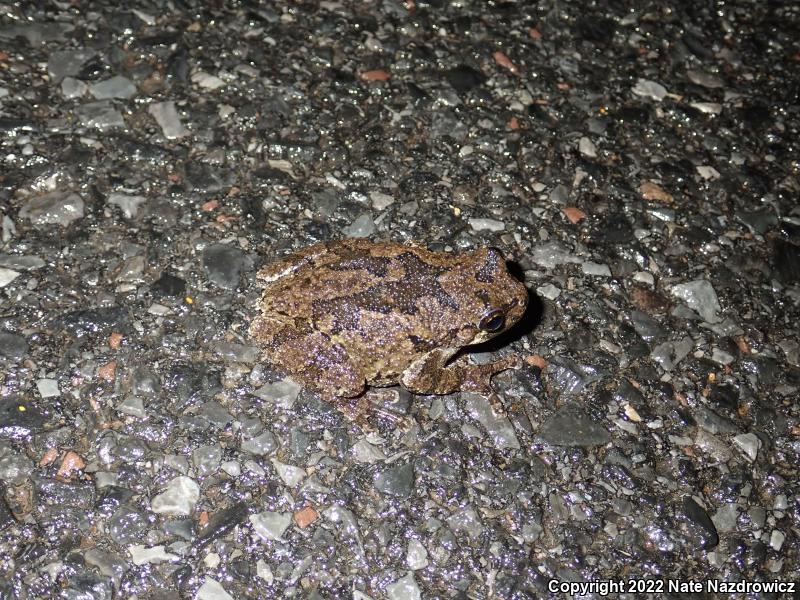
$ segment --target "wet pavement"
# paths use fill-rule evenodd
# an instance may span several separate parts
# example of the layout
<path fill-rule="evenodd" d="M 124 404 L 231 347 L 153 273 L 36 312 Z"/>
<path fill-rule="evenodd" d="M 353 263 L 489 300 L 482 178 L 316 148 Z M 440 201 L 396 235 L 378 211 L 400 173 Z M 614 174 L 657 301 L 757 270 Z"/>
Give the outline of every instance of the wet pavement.
<path fill-rule="evenodd" d="M 700 597 L 730 597 L 706 585 L 738 581 L 748 598 L 792 597 L 758 590 L 756 583 L 797 581 L 800 545 L 800 229 L 798 141 L 800 94 L 800 11 L 791 3 L 719 2 L 680 3 L 444 2 L 153 2 L 122 10 L 113 2 L 4 2 L 0 7 L 0 598 L 346 598 L 365 599 L 570 597 L 558 583 L 623 581 L 622 597 L 686 597 L 668 585 L 701 583 Z M 526 366 L 495 377 L 496 399 L 465 393 L 435 398 L 391 388 L 368 433 L 260 360 L 246 333 L 260 293 L 254 275 L 260 265 L 315 241 L 346 237 L 417 241 L 437 250 L 463 250 L 490 245 L 503 249 L 537 301 L 522 326 L 473 358 L 518 353 Z"/>

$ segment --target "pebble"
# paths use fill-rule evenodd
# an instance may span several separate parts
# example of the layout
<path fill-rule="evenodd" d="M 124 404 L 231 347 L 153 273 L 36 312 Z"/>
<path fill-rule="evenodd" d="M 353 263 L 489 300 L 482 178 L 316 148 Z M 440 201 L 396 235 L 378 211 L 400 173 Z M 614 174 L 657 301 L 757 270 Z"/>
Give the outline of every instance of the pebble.
<path fill-rule="evenodd" d="M 603 445 L 610 441 L 611 437 L 606 427 L 594 420 L 576 413 L 570 408 L 565 408 L 556 413 L 545 421 L 540 430 L 538 436 L 544 442 L 559 446 L 570 446 L 587 447 Z"/>
<path fill-rule="evenodd" d="M 356 218 L 350 225 L 343 228 L 344 235 L 349 238 L 364 238 L 372 236 L 376 230 L 376 226 L 372 215 L 368 213 L 363 213 Z"/>
<path fill-rule="evenodd" d="M 19 212 L 19 218 L 28 220 L 35 226 L 59 225 L 65 227 L 84 217 L 84 202 L 81 196 L 75 192 L 55 191 L 50 193 L 28 199 L 23 205 Z"/>
<path fill-rule="evenodd" d="M 70 99 L 79 98 L 85 95 L 89 88 L 89 86 L 83 81 L 70 77 L 65 77 L 61 83 L 61 91 L 65 98 Z"/>
<path fill-rule="evenodd" d="M 74 76 L 79 74 L 84 64 L 96 55 L 94 50 L 86 49 L 75 49 L 71 50 L 56 51 L 51 53 L 47 63 L 47 70 L 53 80 L 57 83 L 68 76 Z"/>
<path fill-rule="evenodd" d="M 198 71 L 191 75 L 191 80 L 195 85 L 208 90 L 215 90 L 225 86 L 225 82 L 218 77 L 202 71 Z"/>
<path fill-rule="evenodd" d="M 197 472 L 197 476 L 201 478 L 209 476 L 217 471 L 221 462 L 222 456 L 222 448 L 216 444 L 208 444 L 196 448 L 192 453 L 192 462 Z"/>
<path fill-rule="evenodd" d="M 565 246 L 561 242 L 553 241 L 541 244 L 531 249 L 530 257 L 533 262 L 547 269 L 553 269 L 558 265 L 584 262 L 576 256 Z"/>
<path fill-rule="evenodd" d="M 270 454 L 278 449 L 279 445 L 274 435 L 270 431 L 266 431 L 256 436 L 243 440 L 241 444 L 241 449 L 246 452 L 259 456 L 264 456 Z"/>
<path fill-rule="evenodd" d="M 374 486 L 377 491 L 383 494 L 396 497 L 402 499 L 410 497 L 414 489 L 414 471 L 412 463 L 406 463 L 395 466 L 391 466 L 382 470 L 377 472 L 374 478 Z"/>
<path fill-rule="evenodd" d="M 181 122 L 180 117 L 177 111 L 174 100 L 163 102 L 153 103 L 148 107 L 148 111 L 153 117 L 161 129 L 165 138 L 170 139 L 178 139 L 190 133 Z"/>
<path fill-rule="evenodd" d="M 469 218 L 468 222 L 472 230 L 477 231 L 486 231 L 497 232 L 505 230 L 505 223 L 494 219 L 484 218 Z"/>
<path fill-rule="evenodd" d="M 536 292 L 541 296 L 551 301 L 557 299 L 561 293 L 561 289 L 550 283 L 548 283 L 543 285 L 536 288 Z"/>
<path fill-rule="evenodd" d="M 279 381 L 266 384 L 254 391 L 253 394 L 262 399 L 273 403 L 283 410 L 290 410 L 293 406 L 302 388 L 295 382 L 288 378 Z"/>
<path fill-rule="evenodd" d="M 122 114 L 114 108 L 113 104 L 108 100 L 100 100 L 93 102 L 84 104 L 77 109 L 76 113 L 83 126 L 91 128 L 95 128 L 103 131 L 116 128 L 125 128 L 126 125 Z"/>
<path fill-rule="evenodd" d="M 18 485 L 27 481 L 34 468 L 34 463 L 23 454 L 16 451 L 5 441 L 0 440 L 0 481 L 10 485 Z"/>
<path fill-rule="evenodd" d="M 380 447 L 371 444 L 366 440 L 362 439 L 355 443 L 351 448 L 351 452 L 355 460 L 360 463 L 365 463 L 369 464 L 385 460 L 386 457 Z"/>
<path fill-rule="evenodd" d="M 666 88 L 657 82 L 639 78 L 632 89 L 632 91 L 635 95 L 651 99 L 660 102 L 665 98 L 668 92 Z"/>
<path fill-rule="evenodd" d="M 737 523 L 738 517 L 741 507 L 738 503 L 728 503 L 720 505 L 715 514 L 711 517 L 715 527 L 719 533 L 728 533 L 735 530 Z"/>
<path fill-rule="evenodd" d="M 20 273 L 11 269 L 0 267 L 0 289 L 6 286 L 12 282 L 18 277 L 19 277 Z"/>
<path fill-rule="evenodd" d="M 156 513 L 168 516 L 187 516 L 191 515 L 194 508 L 200 497 L 200 489 L 197 483 L 191 478 L 184 476 L 177 476 L 170 481 L 165 487 L 163 492 L 155 496 L 151 502 L 151 510 Z"/>
<path fill-rule="evenodd" d="M 159 564 L 167 562 L 174 562 L 180 560 L 180 556 L 167 552 L 165 546 L 161 545 L 149 547 L 142 545 L 132 545 L 127 547 L 134 565 L 155 564 Z"/>
<path fill-rule="evenodd" d="M 606 265 L 593 262 L 589 261 L 582 262 L 582 270 L 584 274 L 592 276 L 607 277 L 611 277 L 612 275 L 610 268 Z"/>
<path fill-rule="evenodd" d="M 410 570 L 418 570 L 426 568 L 430 564 L 428 558 L 428 553 L 425 547 L 419 540 L 412 538 L 409 542 L 407 547 L 406 564 Z"/>
<path fill-rule="evenodd" d="M 22 270 L 34 270 L 42 267 L 46 265 L 46 263 L 41 257 L 33 255 L 22 255 L 0 254 L 0 267 Z"/>
<path fill-rule="evenodd" d="M 131 98 L 137 94 L 137 88 L 130 80 L 125 77 L 117 75 L 109 79 L 93 83 L 89 87 L 89 91 L 95 99 L 99 100 L 112 99 L 116 98 L 125 99 Z"/>
<path fill-rule="evenodd" d="M 734 444 L 738 447 L 750 463 L 756 460 L 762 443 L 758 436 L 752 433 L 746 433 L 735 436 L 733 439 Z"/>
<path fill-rule="evenodd" d="M 656 345 L 651 352 L 650 356 L 654 360 L 666 371 L 671 371 L 687 356 L 694 346 L 693 339 L 686 337 L 673 342 L 666 342 Z"/>
<path fill-rule="evenodd" d="M 299 467 L 281 462 L 273 458 L 271 462 L 282 481 L 290 488 L 296 487 L 307 475 L 305 470 Z"/>
<path fill-rule="evenodd" d="M 119 193 L 115 192 L 110 194 L 107 201 L 110 205 L 116 206 L 120 208 L 125 218 L 131 220 L 136 218 L 140 211 L 141 206 L 145 203 L 146 199 L 144 196 Z"/>
<path fill-rule="evenodd" d="M 291 513 L 284 513 L 269 511 L 265 511 L 248 516 L 254 532 L 261 540 L 280 540 L 284 533 L 291 523 L 292 517 Z"/>
<path fill-rule="evenodd" d="M 48 379 L 44 378 L 37 380 L 36 384 L 39 393 L 42 398 L 58 397 L 61 394 L 58 383 L 55 379 Z"/>
<path fill-rule="evenodd" d="M 584 136 L 580 138 L 578 146 L 579 152 L 585 156 L 592 158 L 597 158 L 597 149 L 595 145 L 590 138 Z"/>
<path fill-rule="evenodd" d="M 25 337 L 13 333 L 0 331 L 0 355 L 13 361 L 17 361 L 21 359 L 27 354 L 29 347 Z"/>
<path fill-rule="evenodd" d="M 234 600 L 234 597 L 230 595 L 218 581 L 205 575 L 204 582 L 197 591 L 196 600 Z"/>
<path fill-rule="evenodd" d="M 213 244 L 204 249 L 202 260 L 209 280 L 219 286 L 226 289 L 236 289 L 239 284 L 241 272 L 245 264 L 245 254 L 239 249 L 226 244 Z"/>
<path fill-rule="evenodd" d="M 691 309 L 700 315 L 706 322 L 713 323 L 718 323 L 722 321 L 718 314 L 721 310 L 717 295 L 712 285 L 708 280 L 703 279 L 699 279 L 682 284 L 673 285 L 670 290 L 673 295 L 681 300 Z"/>
<path fill-rule="evenodd" d="M 369 196 L 374 210 L 379 211 L 379 212 L 384 210 L 394 203 L 394 198 L 391 196 L 377 191 L 369 192 Z"/>
<path fill-rule="evenodd" d="M 520 448 L 520 444 L 510 420 L 504 415 L 496 413 L 485 395 L 469 393 L 463 395 L 465 399 L 465 409 L 468 415 L 482 425 L 495 447 L 499 450 Z"/>
<path fill-rule="evenodd" d="M 413 573 L 411 571 L 403 577 L 396 580 L 392 583 L 386 586 L 386 595 L 389 600 L 421 600 L 422 597 L 421 592 L 415 580 Z"/>

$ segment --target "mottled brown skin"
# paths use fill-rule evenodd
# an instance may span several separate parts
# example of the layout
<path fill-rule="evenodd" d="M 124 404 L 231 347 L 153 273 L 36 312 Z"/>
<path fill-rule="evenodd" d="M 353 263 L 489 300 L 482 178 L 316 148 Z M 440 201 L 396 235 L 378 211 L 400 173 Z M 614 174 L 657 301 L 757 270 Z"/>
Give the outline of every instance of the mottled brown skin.
<path fill-rule="evenodd" d="M 518 322 L 525 310 L 528 298 L 527 288 L 508 273 L 502 254 L 491 248 L 463 254 L 433 252 L 417 246 L 357 239 L 314 244 L 265 267 L 257 275 L 265 285 L 259 308 L 261 314 L 253 320 L 249 335 L 264 348 L 264 358 L 288 372 L 293 378 L 341 407 L 354 405 L 345 399 L 361 396 L 367 386 L 384 386 L 399 383 L 414 393 L 445 394 L 460 390 L 488 392 L 491 375 L 519 364 L 516 356 L 485 365 L 473 365 L 462 356 L 447 364 L 462 347 L 490 339 Z"/>

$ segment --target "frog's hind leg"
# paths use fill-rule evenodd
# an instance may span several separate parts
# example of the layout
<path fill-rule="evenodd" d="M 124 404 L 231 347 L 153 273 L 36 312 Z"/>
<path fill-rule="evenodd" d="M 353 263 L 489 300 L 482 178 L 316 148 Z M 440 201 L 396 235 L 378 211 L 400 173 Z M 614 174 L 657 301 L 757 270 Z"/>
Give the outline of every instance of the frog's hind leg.
<path fill-rule="evenodd" d="M 362 372 L 352 361 L 342 346 L 334 342 L 325 334 L 300 324 L 261 317 L 253 321 L 251 332 L 264 346 L 264 356 L 267 361 L 279 366 L 305 387 L 317 392 L 326 399 L 333 397 L 355 397 L 362 393 L 365 387 L 365 380 Z"/>
<path fill-rule="evenodd" d="M 411 364 L 402 376 L 401 383 L 408 390 L 416 393 L 441 395 L 461 391 L 475 392 L 487 394 L 492 392 L 490 381 L 495 373 L 519 366 L 518 356 L 508 356 L 492 363 L 480 364 L 471 364 L 465 355 L 458 356 L 452 363 L 447 364 L 455 352 L 448 350 L 440 350 L 431 352 Z"/>

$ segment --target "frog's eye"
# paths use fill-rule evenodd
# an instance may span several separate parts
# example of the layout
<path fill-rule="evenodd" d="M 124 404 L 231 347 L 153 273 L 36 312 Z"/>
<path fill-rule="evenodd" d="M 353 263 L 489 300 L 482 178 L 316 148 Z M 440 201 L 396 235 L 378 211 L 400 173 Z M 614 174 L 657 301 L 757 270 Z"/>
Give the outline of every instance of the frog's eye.
<path fill-rule="evenodd" d="M 479 328 L 483 331 L 492 332 L 496 332 L 502 329 L 505 323 L 505 315 L 503 311 L 498 309 L 493 309 L 483 316 L 479 324 Z"/>

